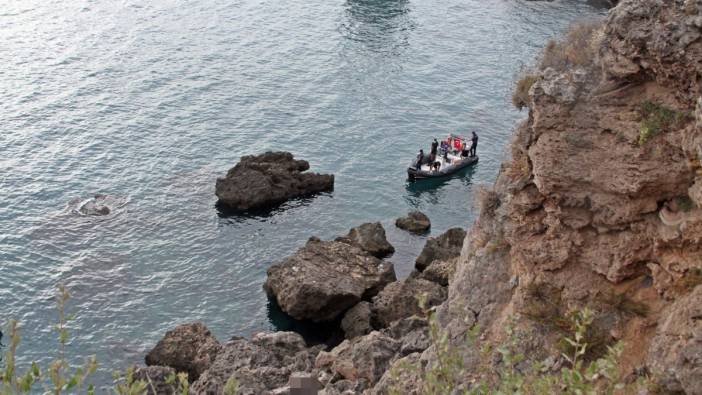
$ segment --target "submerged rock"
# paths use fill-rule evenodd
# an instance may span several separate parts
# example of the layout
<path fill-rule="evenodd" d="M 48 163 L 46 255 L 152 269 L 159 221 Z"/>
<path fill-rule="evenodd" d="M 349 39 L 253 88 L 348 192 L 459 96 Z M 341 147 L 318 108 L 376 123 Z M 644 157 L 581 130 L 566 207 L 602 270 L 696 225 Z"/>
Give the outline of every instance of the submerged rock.
<path fill-rule="evenodd" d="M 398 228 L 417 234 L 421 234 L 426 232 L 430 229 L 431 225 L 430 219 L 423 213 L 419 211 L 412 211 L 405 217 L 398 218 L 395 223 Z"/>
<path fill-rule="evenodd" d="M 257 156 L 243 156 L 238 164 L 227 172 L 226 177 L 217 179 L 216 186 L 216 193 L 220 204 L 237 211 L 265 208 L 280 204 L 290 199 L 333 190 L 334 182 L 334 176 L 314 173 L 304 173 L 309 167 L 309 162 L 302 160 L 295 160 L 292 154 L 287 152 L 267 152 Z"/>
<path fill-rule="evenodd" d="M 196 380 L 204 371 L 208 369 L 221 347 L 219 343 L 206 326 L 199 322 L 195 322 L 181 325 L 168 332 L 146 356 L 145 360 L 146 366 L 168 366 L 179 372 L 186 372 L 191 381 Z"/>
<path fill-rule="evenodd" d="M 431 264 L 434 260 L 449 260 L 460 255 L 464 240 L 466 236 L 466 231 L 460 228 L 452 228 L 447 231 L 438 237 L 429 239 L 426 243 L 420 255 L 417 259 L 415 265 L 418 271 L 422 271 Z"/>
<path fill-rule="evenodd" d="M 102 216 L 110 214 L 111 210 L 109 204 L 109 196 L 99 194 L 94 196 L 94 198 L 89 199 L 81 203 L 77 209 L 80 214 L 90 216 Z"/>
<path fill-rule="evenodd" d="M 387 262 L 383 262 L 355 245 L 334 241 L 322 241 L 312 238 L 307 244 L 290 257 L 268 269 L 264 288 L 270 297 L 275 297 L 282 310 L 294 318 L 319 322 L 333 320 L 363 299 L 368 299 L 375 295 L 387 284 L 396 279 L 393 265 Z"/>
<path fill-rule="evenodd" d="M 338 241 L 347 241 L 358 246 L 372 255 L 378 258 L 383 258 L 395 252 L 395 249 L 387 240 L 385 231 L 381 223 L 377 222 L 373 223 L 366 223 L 352 229 L 350 231 L 348 235 L 342 238 L 338 239 Z"/>

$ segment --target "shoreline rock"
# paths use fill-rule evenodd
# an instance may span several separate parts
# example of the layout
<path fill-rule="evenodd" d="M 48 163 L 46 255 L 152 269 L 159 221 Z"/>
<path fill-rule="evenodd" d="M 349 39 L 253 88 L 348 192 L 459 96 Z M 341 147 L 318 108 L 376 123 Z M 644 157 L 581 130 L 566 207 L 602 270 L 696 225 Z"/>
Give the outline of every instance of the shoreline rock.
<path fill-rule="evenodd" d="M 426 269 L 432 262 L 440 260 L 445 261 L 460 256 L 464 240 L 466 237 L 466 231 L 460 228 L 452 228 L 439 236 L 434 238 L 430 238 L 426 243 L 420 255 L 416 260 L 415 267 L 420 272 Z"/>
<path fill-rule="evenodd" d="M 269 296 L 275 298 L 282 310 L 294 318 L 301 320 L 311 320 L 315 322 L 331 321 L 362 300 L 368 300 L 375 295 L 387 284 L 396 279 L 392 263 L 382 261 L 357 246 L 337 241 L 322 241 L 318 239 L 311 239 L 307 244 L 290 257 L 270 267 L 267 272 L 267 277 L 264 288 Z"/>
<path fill-rule="evenodd" d="M 145 360 L 146 366 L 168 366 L 179 372 L 184 372 L 188 373 L 189 380 L 194 381 L 205 371 L 209 368 L 215 357 L 222 347 L 206 326 L 200 322 L 193 323 L 183 324 L 168 332 L 146 356 Z"/>
<path fill-rule="evenodd" d="M 309 162 L 302 160 L 296 160 L 290 152 L 267 152 L 256 156 L 243 156 L 238 164 L 229 170 L 224 178 L 218 178 L 216 182 L 215 193 L 218 198 L 218 204 L 234 211 L 243 211 L 268 208 L 276 206 L 294 198 L 302 197 L 324 192 L 332 191 L 334 186 L 334 176 L 330 175 L 304 172 L 309 169 Z"/>

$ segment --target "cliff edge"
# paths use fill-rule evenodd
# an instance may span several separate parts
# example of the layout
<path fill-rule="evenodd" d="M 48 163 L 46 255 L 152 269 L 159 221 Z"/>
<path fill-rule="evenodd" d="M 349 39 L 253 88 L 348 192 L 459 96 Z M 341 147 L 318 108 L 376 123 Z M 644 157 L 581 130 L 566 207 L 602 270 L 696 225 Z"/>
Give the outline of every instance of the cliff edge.
<path fill-rule="evenodd" d="M 511 146 L 511 160 L 504 164 L 493 189 L 482 196 L 480 216 L 468 235 L 450 287 L 448 300 L 440 307 L 438 317 L 455 347 L 464 347 L 465 334 L 472 328 L 480 328 L 482 344 L 498 345 L 505 340 L 504 328 L 509 321 L 524 336 L 520 346 L 531 359 L 559 363 L 563 316 L 589 306 L 597 314 L 593 326 L 597 343 L 587 351 L 594 353 L 620 340 L 624 345 L 620 370 L 632 380 L 647 374 L 665 391 L 702 394 L 702 205 L 702 100 L 700 88 L 702 77 L 702 1 L 625 0 L 612 10 L 604 22 L 575 26 L 563 41 L 549 43 L 537 68 L 518 85 L 526 92 L 520 103 L 529 108 L 529 118 L 518 127 Z M 485 377 L 485 365 L 500 365 L 500 361 L 484 361 L 474 346 L 461 353 L 466 367 L 465 385 Z M 432 360 L 431 348 L 423 357 Z"/>

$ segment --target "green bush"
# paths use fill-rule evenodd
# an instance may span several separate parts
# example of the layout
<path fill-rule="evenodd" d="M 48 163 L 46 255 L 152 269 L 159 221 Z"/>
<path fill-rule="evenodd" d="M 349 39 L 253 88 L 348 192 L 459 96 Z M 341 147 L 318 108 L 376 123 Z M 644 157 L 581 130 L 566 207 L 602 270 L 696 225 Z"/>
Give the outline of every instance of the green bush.
<path fill-rule="evenodd" d="M 520 341 L 515 328 L 516 319 L 512 317 L 504 329 L 508 339 L 493 351 L 487 346 L 482 348 L 482 354 L 498 353 L 493 355 L 502 361 L 494 373 L 495 379 L 472 384 L 470 388 L 456 392 L 467 379 L 460 351 L 450 345 L 446 334 L 438 325 L 433 313 L 429 313 L 430 332 L 432 343 L 436 351 L 436 363 L 425 367 L 401 365 L 398 369 L 407 369 L 420 375 L 422 386 L 420 393 L 429 395 L 455 393 L 463 393 L 471 395 L 494 394 L 612 394 L 616 391 L 632 390 L 649 382 L 625 385 L 619 372 L 619 363 L 623 350 L 623 344 L 619 343 L 607 348 L 606 355 L 589 363 L 586 358 L 590 345 L 588 341 L 588 332 L 592 326 L 595 314 L 588 308 L 569 314 L 572 331 L 570 335 L 563 337 L 563 342 L 569 345 L 568 351 L 561 355 L 568 364 L 557 373 L 552 372 L 541 363 L 527 360 L 524 354 L 519 352 Z M 467 336 L 468 343 L 475 349 L 478 331 L 475 325 Z M 400 393 L 399 387 L 391 387 L 391 395 Z M 393 377 L 399 377 L 396 371 Z"/>

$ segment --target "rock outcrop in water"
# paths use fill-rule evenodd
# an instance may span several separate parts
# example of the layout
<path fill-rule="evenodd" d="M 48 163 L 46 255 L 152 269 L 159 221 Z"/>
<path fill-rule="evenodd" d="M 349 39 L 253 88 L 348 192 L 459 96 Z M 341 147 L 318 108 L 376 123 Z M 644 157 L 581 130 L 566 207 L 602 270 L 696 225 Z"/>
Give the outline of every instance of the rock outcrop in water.
<path fill-rule="evenodd" d="M 387 284 L 395 280 L 395 273 L 392 263 L 382 261 L 356 245 L 338 241 L 322 241 L 318 239 L 312 239 L 292 256 L 277 264 L 270 267 L 267 272 L 268 277 L 263 287 L 270 297 L 275 298 L 283 311 L 298 320 L 331 321 L 362 300 L 368 300 L 375 295 Z"/>
<path fill-rule="evenodd" d="M 422 234 L 430 230 L 431 224 L 430 219 L 423 213 L 419 211 L 412 211 L 405 217 L 398 218 L 395 223 L 398 228 L 417 234 Z"/>
<path fill-rule="evenodd" d="M 278 205 L 291 199 L 333 190 L 335 176 L 306 172 L 310 167 L 308 162 L 303 160 L 295 160 L 292 154 L 287 152 L 267 152 L 256 156 L 243 156 L 238 164 L 227 172 L 226 177 L 217 179 L 215 191 L 220 205 L 236 211 L 242 211 L 267 208 Z"/>

